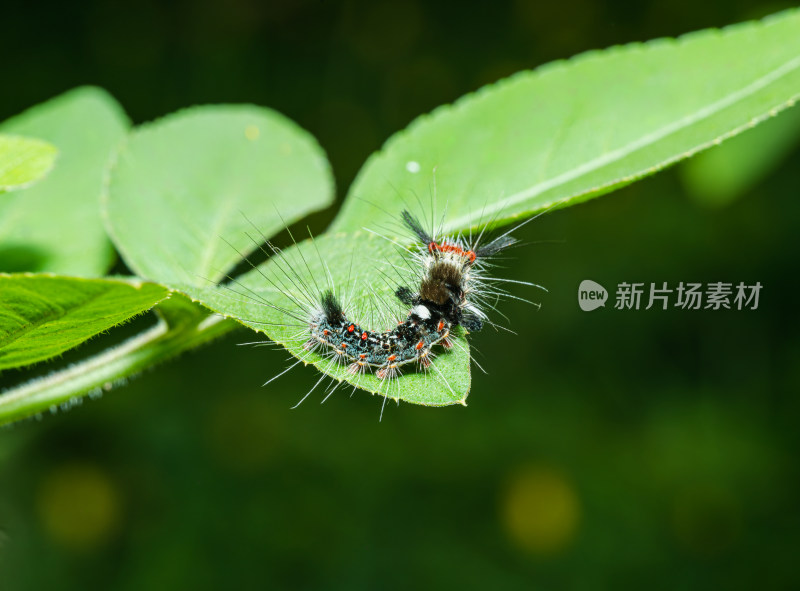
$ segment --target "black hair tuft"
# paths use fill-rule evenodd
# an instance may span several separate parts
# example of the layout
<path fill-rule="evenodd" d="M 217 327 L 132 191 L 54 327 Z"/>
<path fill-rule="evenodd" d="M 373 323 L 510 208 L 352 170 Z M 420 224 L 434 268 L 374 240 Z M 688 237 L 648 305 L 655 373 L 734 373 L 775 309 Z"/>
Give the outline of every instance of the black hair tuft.
<path fill-rule="evenodd" d="M 510 236 L 504 235 L 475 250 L 475 254 L 477 258 L 490 257 L 511 246 L 517 243 L 517 239 Z"/>
<path fill-rule="evenodd" d="M 402 286 L 397 288 L 395 292 L 396 297 L 400 300 L 400 302 L 407 306 L 414 306 L 416 303 L 416 296 L 411 289 L 405 286 Z"/>
<path fill-rule="evenodd" d="M 331 290 L 327 290 L 322 294 L 321 301 L 322 310 L 328 323 L 335 325 L 345 322 L 345 316 L 342 307 Z"/>
<path fill-rule="evenodd" d="M 416 234 L 423 244 L 429 244 L 434 241 L 431 236 L 425 232 L 420 223 L 408 210 L 402 210 L 402 217 L 407 226 Z"/>

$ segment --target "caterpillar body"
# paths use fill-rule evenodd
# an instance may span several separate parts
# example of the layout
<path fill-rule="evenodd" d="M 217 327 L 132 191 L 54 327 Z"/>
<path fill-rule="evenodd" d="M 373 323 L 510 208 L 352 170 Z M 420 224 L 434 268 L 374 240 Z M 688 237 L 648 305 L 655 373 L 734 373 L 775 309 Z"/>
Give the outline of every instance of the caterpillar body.
<path fill-rule="evenodd" d="M 407 211 L 402 211 L 402 221 L 419 242 L 411 252 L 419 271 L 419 283 L 414 289 L 403 284 L 395 290 L 395 296 L 408 310 L 407 316 L 396 327 L 380 332 L 368 330 L 347 318 L 342 305 L 330 289 L 320 294 L 319 301 L 308 322 L 308 339 L 303 347 L 308 351 L 317 351 L 347 365 L 348 371 L 354 375 L 370 370 L 381 380 L 396 378 L 402 366 L 415 365 L 424 372 L 430 368 L 435 346 L 452 347 L 451 334 L 458 325 L 470 332 L 479 331 L 487 320 L 482 304 L 487 294 L 499 295 L 498 290 L 488 288 L 484 272 L 490 258 L 517 242 L 508 232 L 484 244 L 480 244 L 483 232 L 472 244 L 461 235 L 438 239 L 423 229 L 418 219 Z"/>

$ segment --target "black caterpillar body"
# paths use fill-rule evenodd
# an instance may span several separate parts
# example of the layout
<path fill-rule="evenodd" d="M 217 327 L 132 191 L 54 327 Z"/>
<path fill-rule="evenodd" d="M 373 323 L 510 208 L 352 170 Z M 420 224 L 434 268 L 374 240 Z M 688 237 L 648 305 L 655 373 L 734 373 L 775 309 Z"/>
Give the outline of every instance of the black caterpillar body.
<path fill-rule="evenodd" d="M 402 220 L 421 242 L 414 255 L 422 268 L 421 279 L 416 291 L 406 286 L 399 287 L 394 294 L 409 310 L 407 318 L 394 328 L 381 332 L 366 330 L 346 317 L 341 304 L 330 290 L 321 293 L 319 305 L 309 322 L 310 337 L 305 346 L 306 350 L 324 349 L 330 356 L 339 356 L 353 374 L 372 369 L 380 380 L 397 376 L 400 366 L 414 363 L 424 370 L 430 367 L 433 347 L 439 344 L 446 348 L 451 348 L 450 333 L 458 325 L 470 332 L 476 332 L 482 328 L 486 316 L 478 304 L 482 290 L 482 269 L 487 259 L 514 244 L 516 240 L 506 234 L 484 245 L 468 244 L 459 236 L 437 240 L 423 229 L 418 220 L 407 211 L 402 211 Z"/>

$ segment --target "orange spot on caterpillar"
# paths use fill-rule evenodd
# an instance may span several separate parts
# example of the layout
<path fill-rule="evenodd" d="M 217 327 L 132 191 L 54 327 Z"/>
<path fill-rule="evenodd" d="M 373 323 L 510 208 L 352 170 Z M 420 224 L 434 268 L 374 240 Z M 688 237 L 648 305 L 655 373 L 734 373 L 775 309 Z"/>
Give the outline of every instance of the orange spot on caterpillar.
<path fill-rule="evenodd" d="M 421 371 L 437 365 L 437 347 L 452 348 L 456 346 L 454 329 L 461 324 L 464 311 L 474 309 L 483 318 L 479 297 L 483 281 L 491 280 L 471 271 L 471 265 L 477 264 L 477 251 L 469 250 L 476 246 L 465 241 L 462 234 L 435 236 L 436 228 L 429 229 L 408 211 L 403 210 L 402 219 L 415 237 L 413 248 L 408 249 L 412 261 L 422 264 L 421 272 L 416 275 L 420 285 L 413 286 L 414 278 L 409 276 L 409 285 L 398 286 L 394 294 L 405 306 L 406 318 L 398 312 L 396 326 L 367 331 L 349 320 L 345 303 L 336 298 L 332 290 L 321 291 L 318 305 L 302 306 L 308 314 L 305 324 L 307 342 L 302 346 L 311 351 L 321 350 L 323 356 L 331 358 L 344 370 L 351 363 L 350 371 L 369 372 L 382 380 L 399 379 L 406 364 L 414 366 L 412 370 Z M 491 249 L 481 248 L 482 260 L 489 259 L 513 242 L 505 234 Z M 468 326 L 479 327 L 483 324 L 473 320 L 468 315 Z M 476 303 L 471 301 L 472 294 L 478 294 Z"/>
<path fill-rule="evenodd" d="M 439 244 L 432 242 L 428 246 L 429 252 L 433 253 L 434 251 L 447 252 L 451 252 L 464 257 L 468 258 L 469 262 L 473 264 L 477 257 L 473 251 L 466 251 L 457 245 L 445 243 Z"/>

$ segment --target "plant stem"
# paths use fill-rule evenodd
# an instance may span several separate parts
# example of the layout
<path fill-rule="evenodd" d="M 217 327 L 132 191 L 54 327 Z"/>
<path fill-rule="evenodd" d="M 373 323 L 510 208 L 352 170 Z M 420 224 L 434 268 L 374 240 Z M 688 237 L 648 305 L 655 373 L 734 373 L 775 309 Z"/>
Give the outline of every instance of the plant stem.
<path fill-rule="evenodd" d="M 190 317 L 185 316 L 174 323 L 169 321 L 169 315 L 160 315 L 158 324 L 117 346 L 47 376 L 29 381 L 7 391 L 0 395 L 0 425 L 31 416 L 49 410 L 54 413 L 58 408 L 65 409 L 81 403 L 83 396 L 106 391 L 145 369 L 216 338 L 234 329 L 238 324 L 220 317 L 195 314 Z"/>

